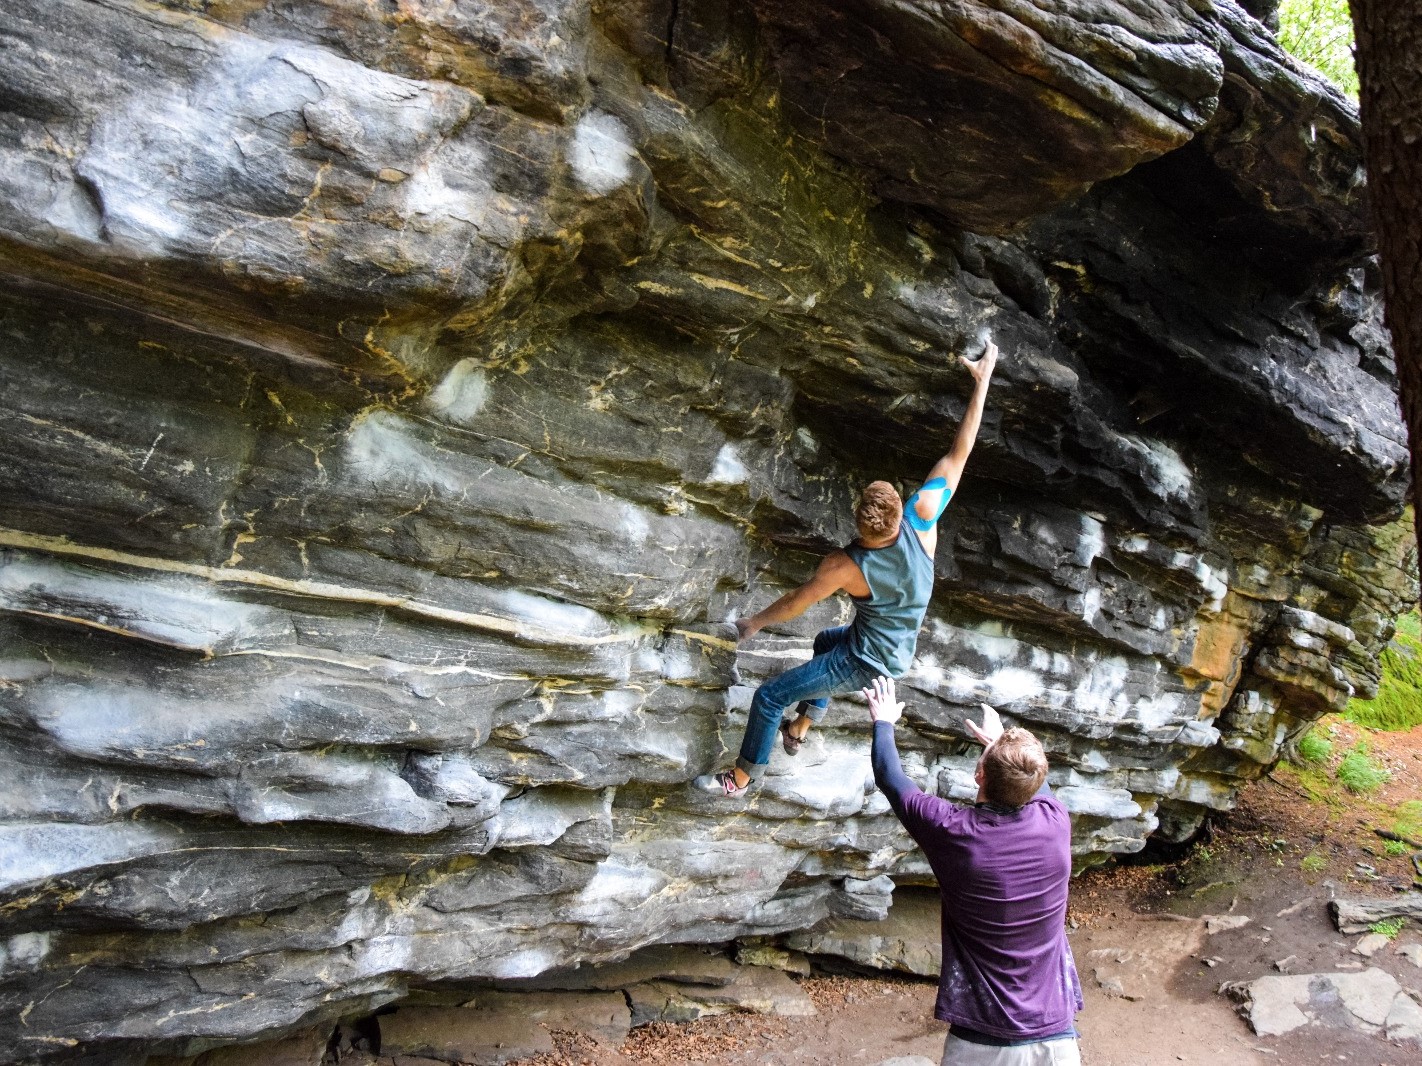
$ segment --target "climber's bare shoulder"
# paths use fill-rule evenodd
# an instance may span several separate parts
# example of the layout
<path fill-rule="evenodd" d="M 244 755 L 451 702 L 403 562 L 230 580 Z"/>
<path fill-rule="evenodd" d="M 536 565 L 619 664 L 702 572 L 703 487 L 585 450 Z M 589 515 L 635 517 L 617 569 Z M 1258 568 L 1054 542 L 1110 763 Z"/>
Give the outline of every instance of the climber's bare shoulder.
<path fill-rule="evenodd" d="M 860 568 L 844 550 L 836 550 L 828 555 L 821 563 L 816 576 L 834 583 L 836 591 L 842 590 L 851 596 L 863 598 L 870 595 L 870 590 Z"/>

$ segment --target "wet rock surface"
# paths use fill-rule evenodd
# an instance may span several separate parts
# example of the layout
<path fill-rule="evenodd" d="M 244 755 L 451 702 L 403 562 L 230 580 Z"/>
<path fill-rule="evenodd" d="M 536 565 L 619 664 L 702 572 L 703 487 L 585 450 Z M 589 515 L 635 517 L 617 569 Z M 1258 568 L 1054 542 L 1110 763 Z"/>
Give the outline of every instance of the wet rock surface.
<path fill-rule="evenodd" d="M 968 389 L 956 360 L 993 335 L 1004 351 L 977 451 L 943 529 L 935 599 L 911 675 L 900 749 L 923 787 L 963 800 L 976 754 L 962 722 L 985 699 L 1044 737 L 1083 865 L 1193 831 L 1313 718 L 1376 686 L 1376 655 L 1410 586 L 1403 504 L 1406 451 L 1368 251 L 1354 112 L 1232 3 L 889 4 L 504 2 L 500 4 L 17 0 L 0 13 L 0 501 L 0 907 L 0 1047 L 11 1060 L 202 1054 L 404 1001 L 413 988 L 525 980 L 662 943 L 726 942 L 875 919 L 929 872 L 871 784 L 863 707 L 840 700 L 794 762 L 776 756 L 763 789 L 732 813 L 684 787 L 737 745 L 754 684 L 806 656 L 815 630 L 846 619 L 838 602 L 737 649 L 724 619 L 762 607 L 851 535 L 849 504 L 860 483 L 884 476 L 909 489 L 950 441 Z"/>

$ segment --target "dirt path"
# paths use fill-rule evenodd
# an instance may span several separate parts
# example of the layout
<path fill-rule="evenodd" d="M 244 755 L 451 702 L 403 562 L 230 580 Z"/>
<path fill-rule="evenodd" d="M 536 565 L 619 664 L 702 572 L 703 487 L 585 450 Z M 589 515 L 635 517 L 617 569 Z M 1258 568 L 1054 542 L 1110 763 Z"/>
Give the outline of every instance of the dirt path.
<path fill-rule="evenodd" d="M 1084 1062 L 1093 1066 L 1157 1066 L 1238 1064 L 1245 1066 L 1279 1061 L 1255 1050 L 1259 1042 L 1221 996 L 1193 988 L 1181 976 L 1197 967 L 1207 939 L 1201 920 L 1183 921 L 1128 912 L 1104 918 L 1078 930 L 1072 941 L 1084 987 L 1086 1006 L 1078 1018 Z"/>
<path fill-rule="evenodd" d="M 1310 1028 L 1279 1038 L 1257 1038 L 1217 989 L 1222 982 L 1272 973 L 1272 961 L 1295 954 L 1303 971 L 1361 967 L 1362 961 L 1346 954 L 1353 940 L 1338 935 L 1326 918 L 1327 889 L 1315 888 L 1301 898 L 1287 878 L 1271 879 L 1267 891 L 1230 896 L 1238 914 L 1252 919 L 1244 928 L 1209 935 L 1204 919 L 1134 910 L 1131 902 L 1135 886 L 1110 884 L 1103 877 L 1091 901 L 1097 907 L 1071 936 L 1087 1002 L 1078 1020 L 1085 1066 L 1267 1066 L 1328 1061 L 1364 1066 L 1402 1066 L 1419 1061 L 1419 1050 L 1396 1047 L 1372 1036 Z M 931 1018 L 936 987 L 927 981 L 851 976 L 817 976 L 802 982 L 820 1012 L 818 1017 L 794 1021 L 734 1014 L 686 1025 L 655 1025 L 640 1030 L 618 1051 L 564 1038 L 560 1055 L 542 1057 L 535 1066 L 645 1066 L 650 1063 L 732 1066 L 871 1066 L 906 1057 L 915 1066 L 939 1062 L 945 1028 Z M 1422 972 L 1394 954 L 1374 961 L 1413 986 L 1422 985 Z M 1191 909 L 1204 909 L 1201 898 L 1188 896 Z"/>

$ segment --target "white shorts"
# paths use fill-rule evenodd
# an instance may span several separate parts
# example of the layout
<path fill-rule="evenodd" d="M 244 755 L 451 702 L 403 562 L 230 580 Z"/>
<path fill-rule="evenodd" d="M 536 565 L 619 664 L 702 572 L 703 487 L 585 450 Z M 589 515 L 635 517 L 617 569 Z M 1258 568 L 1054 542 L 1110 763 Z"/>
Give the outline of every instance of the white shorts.
<path fill-rule="evenodd" d="M 1080 1066 L 1081 1060 L 1077 1039 L 1071 1036 L 1008 1047 L 996 1047 L 965 1041 L 950 1034 L 946 1037 L 942 1066 Z"/>

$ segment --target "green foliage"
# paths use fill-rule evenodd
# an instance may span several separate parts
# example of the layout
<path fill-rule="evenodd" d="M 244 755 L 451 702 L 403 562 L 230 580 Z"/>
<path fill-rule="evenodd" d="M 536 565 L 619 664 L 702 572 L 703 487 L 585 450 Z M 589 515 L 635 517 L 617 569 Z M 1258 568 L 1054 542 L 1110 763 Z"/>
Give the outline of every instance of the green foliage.
<path fill-rule="evenodd" d="M 1300 867 L 1306 873 L 1317 873 L 1321 872 L 1327 868 L 1327 861 L 1325 857 L 1316 853 L 1311 853 L 1300 859 Z"/>
<path fill-rule="evenodd" d="M 1376 790 L 1389 780 L 1390 774 L 1382 765 L 1368 755 L 1366 742 L 1360 741 L 1340 762 L 1336 770 L 1336 776 L 1346 789 L 1356 794 L 1365 794 Z"/>
<path fill-rule="evenodd" d="M 1331 741 L 1314 729 L 1310 731 L 1300 738 L 1296 745 L 1296 752 L 1299 760 L 1304 764 L 1316 764 L 1325 761 L 1332 753 L 1333 746 Z"/>
<path fill-rule="evenodd" d="M 1397 819 L 1393 826 L 1393 831 L 1399 835 L 1414 840 L 1422 840 L 1422 800 L 1407 800 L 1397 808 Z"/>
<path fill-rule="evenodd" d="M 1377 696 L 1371 701 L 1351 700 L 1343 716 L 1358 725 L 1368 728 L 1392 731 L 1405 731 L 1422 724 L 1422 641 L 1404 630 L 1403 619 L 1415 622 L 1417 615 L 1413 613 L 1400 618 L 1395 639 L 1382 651 L 1381 661 L 1382 675 Z"/>
<path fill-rule="evenodd" d="M 1401 841 L 1393 840 L 1384 840 L 1383 849 L 1385 854 L 1393 857 L 1405 855 L 1411 850 L 1408 845 Z"/>
<path fill-rule="evenodd" d="M 1347 95 L 1356 100 L 1358 96 L 1358 80 L 1353 57 L 1354 34 L 1352 21 L 1347 0 L 1283 0 L 1278 9 L 1279 28 L 1278 39 L 1281 46 L 1298 59 L 1319 71 Z"/>
<path fill-rule="evenodd" d="M 1405 919 L 1401 917 L 1393 917 L 1373 923 L 1369 926 L 1369 932 L 1380 934 L 1391 940 L 1396 938 L 1405 924 Z"/>
<path fill-rule="evenodd" d="M 1396 630 L 1398 634 L 1411 638 L 1415 641 L 1422 641 L 1422 615 L 1416 608 L 1403 615 L 1396 620 Z"/>
<path fill-rule="evenodd" d="M 1279 766 L 1279 772 L 1306 794 L 1309 801 L 1332 807 L 1342 806 L 1345 801 L 1331 772 L 1325 764 L 1321 763 L 1316 765 L 1306 766 L 1283 765 Z"/>

